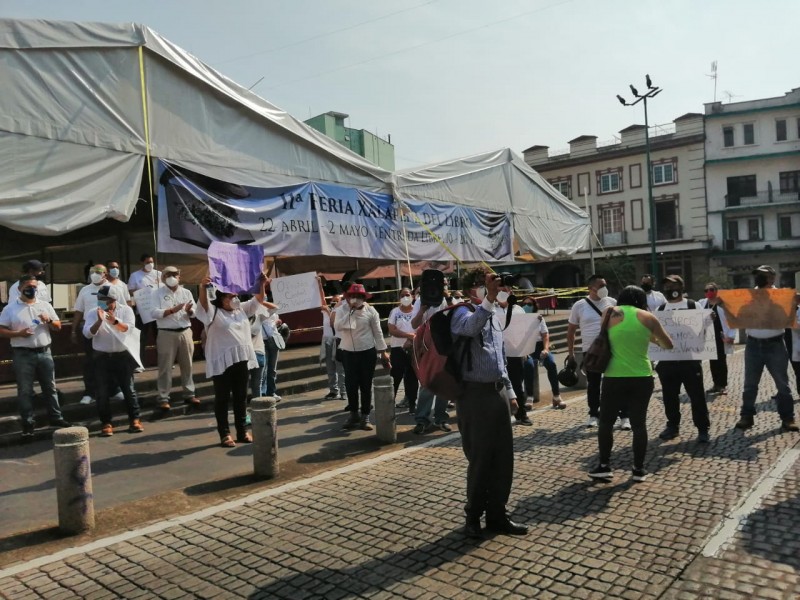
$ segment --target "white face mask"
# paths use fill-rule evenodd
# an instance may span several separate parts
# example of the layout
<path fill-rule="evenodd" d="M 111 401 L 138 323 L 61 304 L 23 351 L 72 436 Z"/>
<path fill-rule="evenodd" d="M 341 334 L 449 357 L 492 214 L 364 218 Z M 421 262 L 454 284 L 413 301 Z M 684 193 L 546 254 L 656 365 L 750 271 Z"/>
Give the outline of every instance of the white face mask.
<path fill-rule="evenodd" d="M 509 297 L 509 293 L 505 291 L 499 291 L 497 295 L 497 301 L 501 303 L 505 303 L 507 302 Z"/>
<path fill-rule="evenodd" d="M 177 286 L 178 284 L 178 279 L 175 277 L 167 277 L 165 280 L 166 285 L 169 287 L 173 288 Z"/>
<path fill-rule="evenodd" d="M 365 300 L 361 298 L 350 298 L 349 301 L 351 307 L 357 308 L 361 308 L 364 304 Z"/>
<path fill-rule="evenodd" d="M 400 304 L 405 307 L 406 307 L 410 306 L 413 302 L 413 298 L 410 296 L 405 296 L 400 298 Z"/>
<path fill-rule="evenodd" d="M 608 288 L 604 286 L 603 288 L 598 289 L 596 293 L 599 298 L 602 299 L 606 298 L 608 296 L 609 292 L 608 293 Z"/>
<path fill-rule="evenodd" d="M 90 275 L 90 279 L 93 284 L 97 285 L 101 283 L 104 279 L 104 275 L 100 273 L 91 273 Z"/>
<path fill-rule="evenodd" d="M 145 272 L 149 272 L 148 273 L 152 271 L 154 267 L 154 263 L 145 263 L 144 267 L 143 267 Z"/>
<path fill-rule="evenodd" d="M 475 290 L 475 296 L 481 301 L 485 298 L 486 294 L 486 288 L 484 287 L 480 287 Z"/>
<path fill-rule="evenodd" d="M 120 272 L 119 268 L 111 268 L 110 270 L 109 268 L 109 273 L 112 278 L 116 278 L 119 276 Z"/>
<path fill-rule="evenodd" d="M 230 305 L 232 310 L 237 310 L 241 307 L 241 303 L 238 297 L 235 297 L 230 300 Z"/>

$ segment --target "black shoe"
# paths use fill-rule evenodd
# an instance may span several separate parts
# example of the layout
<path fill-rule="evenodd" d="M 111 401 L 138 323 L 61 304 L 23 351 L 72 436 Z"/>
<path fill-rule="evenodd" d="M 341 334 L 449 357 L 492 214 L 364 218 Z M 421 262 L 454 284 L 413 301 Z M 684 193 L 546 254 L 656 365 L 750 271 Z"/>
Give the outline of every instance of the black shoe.
<path fill-rule="evenodd" d="M 800 428 L 797 423 L 794 419 L 783 419 L 781 427 L 782 431 L 789 432 L 795 432 L 800 431 Z"/>
<path fill-rule="evenodd" d="M 516 523 L 507 518 L 497 521 L 487 520 L 486 528 L 488 532 L 510 535 L 526 535 L 529 530 L 528 526 Z"/>
<path fill-rule="evenodd" d="M 35 424 L 27 422 L 22 422 L 22 435 L 23 439 L 28 439 L 32 438 L 34 434 Z"/>
<path fill-rule="evenodd" d="M 646 480 L 648 473 L 643 469 L 633 469 L 632 472 L 632 477 L 631 477 L 634 482 L 642 482 Z"/>
<path fill-rule="evenodd" d="M 444 422 L 440 422 L 442 423 L 438 423 L 434 424 L 434 427 L 444 432 L 451 432 L 452 430 L 451 426 L 448 423 Z"/>
<path fill-rule="evenodd" d="M 349 404 L 347 404 L 343 407 L 342 412 L 350 412 L 350 409 Z"/>
<path fill-rule="evenodd" d="M 360 425 L 360 418 L 357 413 L 351 413 L 351 415 L 345 423 L 341 429 L 348 430 L 352 430 L 358 428 Z"/>
<path fill-rule="evenodd" d="M 754 423 L 754 419 L 753 416 L 748 416 L 742 415 L 739 421 L 735 424 L 735 428 L 742 430 L 745 430 L 753 427 Z"/>
<path fill-rule="evenodd" d="M 709 432 L 704 430 L 698 433 L 697 442 L 700 443 L 706 444 L 710 442 L 710 437 Z"/>
<path fill-rule="evenodd" d="M 588 473 L 589 476 L 594 479 L 611 479 L 613 476 L 613 472 L 609 465 L 600 464 L 598 467 Z"/>
<path fill-rule="evenodd" d="M 525 416 L 521 417 L 516 417 L 516 423 L 520 425 L 527 426 L 531 426 L 534 424 L 533 423 L 529 417 Z"/>
<path fill-rule="evenodd" d="M 674 439 L 679 436 L 679 430 L 673 427 L 667 426 L 659 435 L 660 439 L 665 441 Z"/>
<path fill-rule="evenodd" d="M 414 427 L 413 432 L 416 435 L 421 435 L 425 432 L 427 428 L 426 424 L 422 423 L 419 423 Z"/>
<path fill-rule="evenodd" d="M 57 427 L 62 428 L 71 427 L 72 425 L 71 423 L 62 418 L 61 419 L 53 420 L 50 421 L 50 427 Z"/>
<path fill-rule="evenodd" d="M 483 539 L 484 535 L 480 525 L 480 521 L 467 521 L 463 530 L 466 537 L 473 539 Z"/>
<path fill-rule="evenodd" d="M 409 404 L 409 406 L 408 411 L 410 415 L 415 415 L 416 409 L 416 405 L 414 404 Z"/>

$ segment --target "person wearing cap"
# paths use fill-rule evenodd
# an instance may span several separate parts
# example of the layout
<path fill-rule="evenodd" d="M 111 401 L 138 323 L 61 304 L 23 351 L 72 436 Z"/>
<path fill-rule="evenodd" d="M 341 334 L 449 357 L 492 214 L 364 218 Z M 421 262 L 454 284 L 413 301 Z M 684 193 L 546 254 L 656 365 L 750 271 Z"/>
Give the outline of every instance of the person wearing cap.
<path fill-rule="evenodd" d="M 794 432 L 800 430 L 794 418 L 794 410 L 788 377 L 789 356 L 784 341 L 784 329 L 766 329 L 748 328 L 744 360 L 744 385 L 740 418 L 735 427 L 743 430 L 753 428 L 759 384 L 765 367 L 773 379 L 777 389 L 776 402 L 782 430 Z M 753 271 L 756 289 L 775 288 L 776 272 L 772 266 L 762 265 Z"/>
<path fill-rule="evenodd" d="M 345 304 L 339 309 L 335 322 L 335 326 L 340 335 L 346 386 L 350 416 L 343 428 L 347 430 L 359 428 L 363 430 L 373 430 L 369 417 L 372 406 L 372 385 L 376 364 L 376 350 L 385 366 L 389 364 L 389 357 L 380 324 L 380 318 L 377 310 L 365 301 L 372 297 L 361 284 L 355 283 L 350 285 L 345 295 Z M 359 413 L 359 396 L 360 398 L 360 416 Z"/>
<path fill-rule="evenodd" d="M 139 433 L 144 430 L 140 420 L 140 409 L 134 385 L 134 359 L 130 355 L 125 343 L 127 337 L 135 326 L 135 319 L 132 308 L 125 304 L 118 289 L 110 285 L 103 285 L 96 293 L 96 305 L 94 310 L 86 312 L 83 334 L 92 344 L 96 381 L 98 415 L 102 424 L 101 437 L 108 437 L 114 434 L 109 393 L 112 385 L 120 387 L 128 413 L 129 425 L 128 432 Z"/>
<path fill-rule="evenodd" d="M 191 406 L 199 405 L 200 401 L 195 397 L 195 386 L 192 372 L 194 345 L 191 326 L 191 319 L 194 315 L 195 303 L 192 293 L 180 284 L 180 270 L 172 265 L 163 270 L 163 284 L 154 290 L 152 314 L 154 318 L 159 332 L 156 339 L 158 374 L 157 382 L 158 394 L 158 408 L 164 411 L 170 410 L 170 391 L 172 379 L 172 367 L 177 360 L 180 372 L 180 384 L 184 403 Z"/>
<path fill-rule="evenodd" d="M 708 395 L 727 394 L 728 374 L 726 347 L 732 349 L 731 345 L 734 343 L 736 331 L 729 327 L 725 311 L 720 309 L 717 284 L 709 281 L 704 290 L 706 296 L 697 303 L 700 308 L 711 309 L 715 336 L 717 359 L 708 361 L 714 387 L 706 391 Z"/>
<path fill-rule="evenodd" d="M 66 427 L 71 426 L 62 416 L 56 390 L 54 363 L 50 348 L 51 340 L 51 331 L 60 331 L 61 323 L 51 304 L 38 298 L 38 281 L 34 275 L 26 274 L 18 281 L 19 297 L 5 307 L 0 314 L 0 337 L 9 338 L 12 351 L 12 358 L 17 387 L 17 396 L 22 425 L 22 438 L 31 438 L 34 433 L 35 423 L 33 406 L 34 392 L 34 381 L 38 381 L 47 404 L 51 426 Z"/>
<path fill-rule="evenodd" d="M 31 276 L 36 280 L 36 288 L 37 290 L 36 299 L 45 302 L 51 303 L 52 299 L 48 287 L 43 280 L 46 268 L 48 264 L 35 259 L 25 262 L 22 266 L 23 274 Z M 9 304 L 13 304 L 20 296 L 19 280 L 10 287 L 8 294 L 8 300 Z"/>
<path fill-rule="evenodd" d="M 667 302 L 666 297 L 661 292 L 654 290 L 654 283 L 655 279 L 652 274 L 644 274 L 640 281 L 640 287 L 645 292 L 647 300 L 647 308 L 651 313 Z"/>
<path fill-rule="evenodd" d="M 710 421 L 703 379 L 702 362 L 698 360 L 678 360 L 674 361 L 660 360 L 656 368 L 662 387 L 664 408 L 667 419 L 667 427 L 658 435 L 661 440 L 670 440 L 679 436 L 681 418 L 679 394 L 682 384 L 690 400 L 693 423 L 698 431 L 697 443 L 710 443 Z M 669 275 L 662 280 L 662 285 L 667 301 L 655 310 L 657 311 L 678 310 L 690 310 L 698 308 L 697 304 L 692 300 L 684 298 L 684 281 L 679 275 Z"/>

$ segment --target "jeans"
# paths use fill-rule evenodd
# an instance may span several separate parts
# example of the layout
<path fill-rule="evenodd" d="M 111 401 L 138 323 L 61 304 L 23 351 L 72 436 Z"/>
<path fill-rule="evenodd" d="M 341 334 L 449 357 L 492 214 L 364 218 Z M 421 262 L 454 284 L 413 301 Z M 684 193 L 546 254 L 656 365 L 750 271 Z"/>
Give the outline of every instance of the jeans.
<path fill-rule="evenodd" d="M 33 426 L 34 422 L 34 411 L 33 407 L 34 391 L 34 380 L 38 380 L 44 397 L 46 401 L 50 420 L 55 421 L 63 418 L 57 396 L 54 371 L 54 362 L 50 349 L 38 353 L 29 349 L 12 347 L 13 367 L 17 384 L 18 406 L 23 423 Z"/>
<path fill-rule="evenodd" d="M 375 347 L 366 350 L 356 352 L 342 351 L 346 379 L 348 402 L 348 407 L 351 413 L 356 413 L 359 409 L 359 392 L 360 394 L 360 409 L 362 415 L 369 415 L 371 411 L 372 391 L 372 385 L 376 364 L 377 357 Z"/>
<path fill-rule="evenodd" d="M 534 359 L 532 355 L 526 358 L 524 366 L 524 374 L 525 388 L 526 392 L 529 397 L 533 395 L 533 385 L 534 379 L 537 375 L 536 371 L 539 363 L 545 367 L 553 396 L 560 396 L 560 384 L 558 380 L 558 368 L 552 354 L 550 353 L 543 359 Z"/>
<path fill-rule="evenodd" d="M 777 409 L 781 420 L 790 420 L 794 418 L 794 412 L 793 403 L 788 381 L 788 355 L 782 336 L 766 339 L 759 339 L 748 336 L 745 349 L 745 379 L 740 416 L 754 416 L 756 412 L 755 404 L 760 380 L 765 367 L 774 380 L 778 392 L 777 397 Z"/>
<path fill-rule="evenodd" d="M 255 352 L 258 367 L 249 370 L 249 378 L 250 396 L 254 398 L 262 395 L 261 391 L 262 387 L 261 383 L 264 377 L 266 361 L 265 353 Z"/>
<path fill-rule="evenodd" d="M 447 407 L 447 399 L 435 396 L 428 388 L 420 387 L 417 399 L 415 418 L 416 423 L 420 424 L 427 425 L 431 422 L 430 418 L 432 406 L 433 408 L 433 422 L 437 424 L 446 422 L 448 418 Z"/>
<path fill-rule="evenodd" d="M 225 438 L 230 432 L 228 417 L 228 407 L 231 400 L 233 405 L 234 422 L 237 438 L 243 438 L 246 431 L 246 400 L 248 384 L 248 376 L 247 361 L 241 361 L 230 366 L 222 374 L 212 377 L 215 397 L 214 402 L 214 409 L 218 433 L 221 439 Z"/>
<path fill-rule="evenodd" d="M 346 393 L 345 388 L 345 381 L 344 368 L 341 362 L 336 361 L 336 338 L 327 338 L 323 340 L 324 358 L 325 365 L 328 378 L 328 386 L 331 393 L 344 395 Z"/>
<path fill-rule="evenodd" d="M 93 354 L 93 344 L 92 339 L 82 336 L 84 344 L 84 358 L 82 367 L 82 371 L 84 387 L 84 395 L 90 396 L 96 399 L 98 395 L 97 389 L 96 372 Z"/>
<path fill-rule="evenodd" d="M 668 427 L 677 431 L 680 427 L 681 417 L 679 396 L 681 385 L 683 385 L 690 400 L 693 422 L 699 431 L 707 432 L 710 426 L 709 414 L 705 394 L 701 361 L 660 361 L 656 368 L 662 386 L 664 407 L 668 423 Z"/>
<path fill-rule="evenodd" d="M 134 386 L 134 379 L 133 375 L 134 361 L 127 351 L 111 353 L 94 351 L 93 356 L 95 367 L 95 374 L 97 385 L 97 394 L 96 399 L 99 419 L 104 424 L 111 423 L 112 419 L 109 396 L 109 391 L 118 385 L 123 394 L 129 420 L 140 418 L 140 408 Z"/>
<path fill-rule="evenodd" d="M 280 351 L 274 341 L 272 337 L 264 339 L 265 347 L 265 367 L 261 381 L 260 396 L 274 396 L 277 392 L 276 384 L 277 374 L 276 368 Z"/>
<path fill-rule="evenodd" d="M 647 409 L 654 387 L 653 377 L 611 378 L 605 377 L 602 381 L 602 389 L 600 402 L 598 434 L 599 456 L 599 463 L 605 465 L 610 464 L 610 458 L 613 445 L 613 427 L 617 414 L 622 410 L 622 404 L 626 405 L 626 412 L 629 416 L 632 430 L 633 469 L 643 469 L 648 440 L 646 421 Z"/>
<path fill-rule="evenodd" d="M 403 381 L 404 385 L 405 395 L 409 402 L 409 406 L 414 406 L 417 400 L 417 396 L 419 387 L 419 383 L 408 353 L 401 347 L 391 347 L 390 360 L 392 366 L 391 375 L 393 380 L 394 392 L 395 398 L 401 381 Z"/>

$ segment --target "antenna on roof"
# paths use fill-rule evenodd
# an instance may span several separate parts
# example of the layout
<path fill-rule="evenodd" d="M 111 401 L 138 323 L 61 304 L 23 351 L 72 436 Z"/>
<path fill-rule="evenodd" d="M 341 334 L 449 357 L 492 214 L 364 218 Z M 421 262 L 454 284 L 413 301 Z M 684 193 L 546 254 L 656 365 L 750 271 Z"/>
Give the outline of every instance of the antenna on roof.
<path fill-rule="evenodd" d="M 717 70 L 718 64 L 715 59 L 711 64 L 711 68 L 712 74 L 706 74 L 706 76 L 714 80 L 714 97 L 713 101 L 716 102 L 717 79 L 718 77 Z"/>
<path fill-rule="evenodd" d="M 735 94 L 730 91 L 727 90 L 723 91 L 723 95 L 727 97 L 727 102 L 730 103 L 734 97 L 741 97 L 741 95 Z"/>

